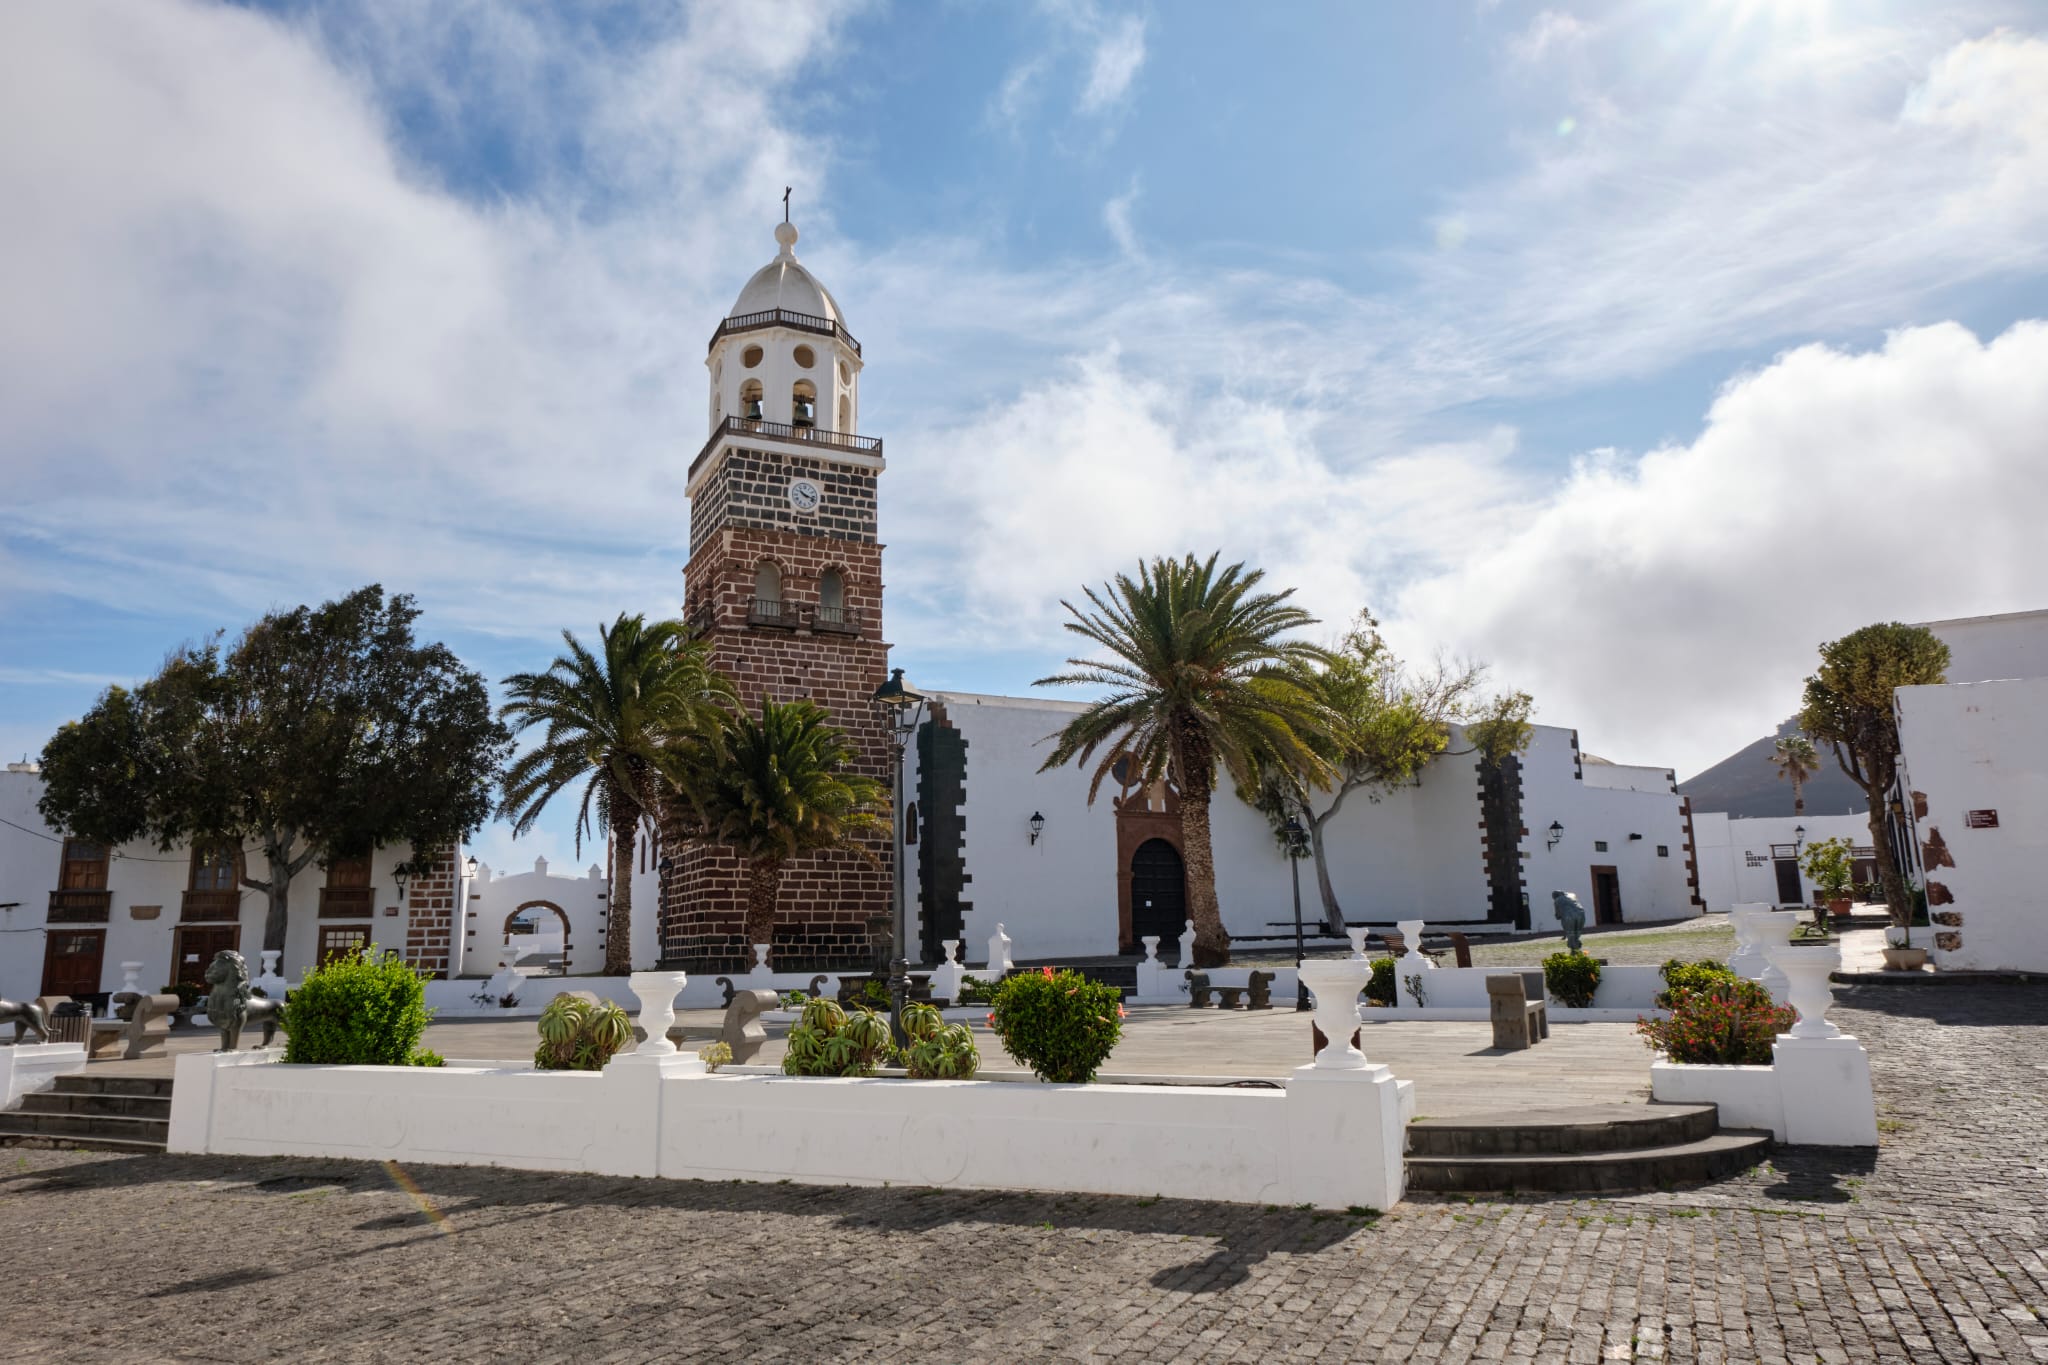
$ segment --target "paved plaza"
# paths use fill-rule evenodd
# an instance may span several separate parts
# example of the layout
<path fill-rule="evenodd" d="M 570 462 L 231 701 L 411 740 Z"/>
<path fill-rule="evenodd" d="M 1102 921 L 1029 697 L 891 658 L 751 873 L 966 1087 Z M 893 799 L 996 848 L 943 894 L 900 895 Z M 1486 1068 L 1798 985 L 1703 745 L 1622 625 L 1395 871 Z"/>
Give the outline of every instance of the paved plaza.
<path fill-rule="evenodd" d="M 1765 1167 L 1715 1186 L 1622 1198 L 1418 1198 L 1380 1217 L 1144 1199 L 647 1181 L 297 1159 L 127 1158 L 87 1152 L 0 1149 L 0 1225 L 12 1264 L 0 1308 L 0 1359 L 378 1359 L 809 1360 L 1232 1359 L 1806 1362 L 2048 1361 L 2048 990 L 2035 985 L 1845 986 L 1835 1018 L 1871 1046 L 1884 1142 L 1876 1154 L 1781 1149 Z M 1441 1026 L 1477 1050 L 1486 1026 Z"/>

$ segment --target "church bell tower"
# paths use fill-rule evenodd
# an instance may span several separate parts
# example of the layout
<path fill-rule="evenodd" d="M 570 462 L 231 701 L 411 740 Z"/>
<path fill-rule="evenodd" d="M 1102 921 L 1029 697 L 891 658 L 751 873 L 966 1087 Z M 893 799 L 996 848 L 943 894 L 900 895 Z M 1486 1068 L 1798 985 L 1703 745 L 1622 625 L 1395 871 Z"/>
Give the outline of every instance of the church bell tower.
<path fill-rule="evenodd" d="M 883 641 L 881 547 L 877 537 L 877 481 L 885 466 L 881 439 L 857 434 L 862 353 L 835 299 L 796 258 L 797 229 L 787 221 L 776 226 L 777 256 L 751 277 L 709 341 L 709 437 L 689 467 L 690 531 L 684 613 L 693 636 L 711 642 L 713 664 L 733 680 L 743 705 L 757 713 L 764 697 L 781 703 L 806 697 L 824 706 L 859 751 L 861 771 L 887 783 L 894 756 L 885 721 L 869 700 L 886 676 L 889 646 Z M 808 855 L 786 866 L 769 961 L 779 971 L 867 966 L 889 931 L 894 850 L 886 840 L 875 851 L 880 869 L 849 851 Z M 675 853 L 661 892 L 660 935 L 663 962 L 694 972 L 743 972 L 753 963 L 742 933 L 747 869 L 731 848 L 663 840 Z"/>

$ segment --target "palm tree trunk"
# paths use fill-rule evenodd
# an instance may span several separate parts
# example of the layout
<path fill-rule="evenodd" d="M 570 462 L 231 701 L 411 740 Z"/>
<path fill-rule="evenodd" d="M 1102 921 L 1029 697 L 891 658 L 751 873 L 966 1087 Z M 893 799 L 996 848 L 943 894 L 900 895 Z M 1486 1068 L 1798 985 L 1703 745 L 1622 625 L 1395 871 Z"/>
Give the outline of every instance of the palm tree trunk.
<path fill-rule="evenodd" d="M 748 866 L 747 907 L 743 923 L 743 932 L 748 945 L 771 944 L 783 867 L 781 858 L 761 858 L 750 861 Z"/>
<path fill-rule="evenodd" d="M 613 863 L 609 894 L 604 969 L 607 976 L 629 975 L 633 969 L 631 933 L 631 888 L 637 849 L 637 837 L 641 811 L 628 799 L 615 794 L 612 800 L 610 821 L 613 835 Z"/>
<path fill-rule="evenodd" d="M 1194 967 L 1203 968 L 1226 966 L 1230 959 L 1230 938 L 1222 923 L 1216 887 L 1210 809 L 1213 781 L 1213 762 L 1205 753 L 1188 756 L 1180 763 L 1180 812 L 1188 915 L 1195 928 Z"/>

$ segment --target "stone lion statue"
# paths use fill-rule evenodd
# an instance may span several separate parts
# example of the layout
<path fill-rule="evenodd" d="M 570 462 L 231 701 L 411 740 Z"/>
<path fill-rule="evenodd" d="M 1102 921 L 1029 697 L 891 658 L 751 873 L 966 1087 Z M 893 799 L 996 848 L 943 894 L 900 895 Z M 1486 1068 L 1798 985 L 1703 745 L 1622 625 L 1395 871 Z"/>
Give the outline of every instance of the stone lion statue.
<path fill-rule="evenodd" d="M 1581 935 L 1586 922 L 1585 909 L 1573 893 L 1561 890 L 1553 890 L 1553 904 L 1569 951 L 1576 953 L 1581 952 Z"/>
<path fill-rule="evenodd" d="M 226 1052 L 238 1050 L 241 1031 L 254 1022 L 263 1028 L 263 1046 L 270 1046 L 277 1032 L 279 1003 L 254 994 L 246 961 L 238 951 L 225 949 L 218 952 L 204 974 L 211 989 L 205 1001 L 209 1022 L 220 1032 L 221 1044 L 217 1051 Z"/>

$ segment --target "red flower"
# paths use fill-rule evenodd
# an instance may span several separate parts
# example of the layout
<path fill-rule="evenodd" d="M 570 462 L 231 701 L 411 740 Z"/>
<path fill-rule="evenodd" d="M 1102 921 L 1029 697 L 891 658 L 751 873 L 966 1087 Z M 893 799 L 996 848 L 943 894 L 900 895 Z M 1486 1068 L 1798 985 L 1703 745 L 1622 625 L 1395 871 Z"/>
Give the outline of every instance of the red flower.
<path fill-rule="evenodd" d="M 1120 1003 L 1117 1009 L 1118 1018 L 1122 1019 L 1127 1018 L 1127 1013 L 1123 1006 Z"/>
<path fill-rule="evenodd" d="M 1049 979 L 1053 978 L 1055 974 L 1052 968 L 1048 967 L 1042 967 L 1041 970 L 1043 976 Z"/>
<path fill-rule="evenodd" d="M 992 1027 L 994 1022 L 994 1014 L 991 1012 L 986 1016 L 988 1024 Z"/>

